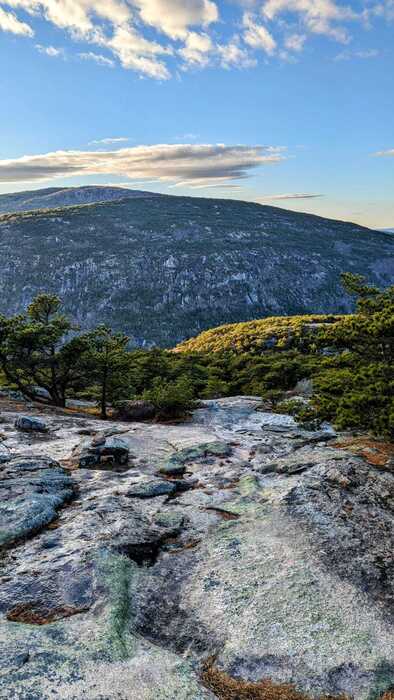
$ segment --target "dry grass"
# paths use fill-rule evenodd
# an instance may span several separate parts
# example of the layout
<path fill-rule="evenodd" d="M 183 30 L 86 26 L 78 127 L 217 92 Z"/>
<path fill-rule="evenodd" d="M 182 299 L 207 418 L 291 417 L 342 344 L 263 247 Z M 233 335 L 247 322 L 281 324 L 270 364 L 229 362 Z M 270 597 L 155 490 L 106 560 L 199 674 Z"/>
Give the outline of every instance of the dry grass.
<path fill-rule="evenodd" d="M 207 511 L 211 511 L 216 513 L 221 519 L 226 520 L 237 520 L 241 517 L 238 514 L 228 511 L 224 509 L 212 506 L 209 506 L 204 509 Z"/>
<path fill-rule="evenodd" d="M 219 700 L 352 700 L 347 696 L 343 695 L 339 696 L 326 695 L 317 697 L 304 694 L 296 690 L 294 686 L 287 684 L 276 684 L 268 679 L 259 681 L 254 683 L 231 677 L 224 672 L 216 668 L 213 664 L 213 658 L 209 658 L 204 666 L 201 678 L 204 685 L 216 695 Z M 394 700 L 394 690 L 389 690 L 379 700 Z"/>
<path fill-rule="evenodd" d="M 319 698 L 312 698 L 296 690 L 293 685 L 283 684 L 275 684 L 268 679 L 259 681 L 254 683 L 230 677 L 230 676 L 214 667 L 209 661 L 205 666 L 202 675 L 202 680 L 205 686 L 209 689 L 221 700 L 351 700 L 345 696 L 326 696 Z M 381 700 L 392 700 L 389 696 Z"/>
<path fill-rule="evenodd" d="M 8 611 L 6 617 L 9 621 L 27 624 L 38 625 L 43 625 L 87 611 L 90 608 L 86 607 L 60 606 L 53 608 L 48 608 L 39 603 L 31 602 L 17 604 L 12 609 Z"/>
<path fill-rule="evenodd" d="M 349 451 L 362 457 L 370 464 L 377 467 L 385 467 L 389 459 L 394 456 L 394 444 L 380 440 L 373 439 L 366 436 L 355 437 L 343 438 L 343 439 L 331 444 L 331 446 L 343 449 Z"/>
<path fill-rule="evenodd" d="M 181 546 L 171 549 L 165 550 L 170 554 L 177 554 L 188 550 L 192 550 L 196 548 L 200 545 L 201 541 L 200 539 L 196 539 L 188 542 L 187 542 Z M 167 539 L 166 544 L 170 543 Z M 173 538 L 175 543 L 175 538 Z"/>

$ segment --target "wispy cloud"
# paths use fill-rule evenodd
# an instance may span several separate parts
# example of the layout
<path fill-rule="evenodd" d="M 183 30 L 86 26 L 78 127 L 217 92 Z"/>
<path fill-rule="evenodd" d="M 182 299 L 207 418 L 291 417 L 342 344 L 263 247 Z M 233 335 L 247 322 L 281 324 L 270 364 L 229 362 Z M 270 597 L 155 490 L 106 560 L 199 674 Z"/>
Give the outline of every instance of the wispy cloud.
<path fill-rule="evenodd" d="M 257 65 L 257 60 L 250 55 L 249 51 L 240 45 L 240 40 L 236 37 L 234 37 L 229 43 L 222 45 L 218 45 L 217 50 L 220 57 L 220 64 L 222 67 L 227 69 L 235 67 L 239 69 L 251 68 Z"/>
<path fill-rule="evenodd" d="M 291 50 L 289 51 L 299 52 L 303 50 L 305 42 L 308 37 L 304 34 L 300 34 L 296 33 L 290 35 L 286 37 L 285 41 L 285 45 L 286 49 Z"/>
<path fill-rule="evenodd" d="M 64 50 L 60 48 L 58 48 L 51 46 L 45 46 L 40 44 L 36 44 L 35 47 L 39 52 L 46 55 L 50 57 L 64 57 Z"/>
<path fill-rule="evenodd" d="M 113 60 L 100 54 L 92 52 L 83 52 L 78 54 L 80 59 L 85 60 L 92 61 L 102 66 L 114 67 L 115 63 Z"/>
<path fill-rule="evenodd" d="M 243 17 L 243 23 L 244 29 L 243 38 L 246 44 L 255 49 L 262 50 L 271 56 L 274 53 L 277 45 L 275 40 L 266 27 L 262 24 L 257 22 L 255 18 L 249 13 L 245 13 Z"/>
<path fill-rule="evenodd" d="M 389 149 L 381 151 L 374 153 L 375 156 L 380 157 L 394 157 L 394 147 L 393 149 Z"/>
<path fill-rule="evenodd" d="M 22 182 L 47 180 L 58 177 L 82 176 L 103 174 L 119 176 L 135 179 L 146 179 L 176 183 L 182 183 L 187 186 L 207 185 L 219 183 L 223 184 L 247 178 L 253 169 L 261 166 L 277 164 L 286 159 L 283 147 L 265 146 L 247 146 L 243 145 L 229 146 L 223 145 L 164 144 L 151 146 L 141 146 L 110 151 L 58 151 L 40 155 L 32 155 L 14 159 L 0 160 L 0 182 Z"/>
<path fill-rule="evenodd" d="M 190 133 L 186 133 L 179 135 L 174 136 L 174 141 L 195 141 L 199 139 L 199 134 L 192 132 L 188 132 Z"/>
<path fill-rule="evenodd" d="M 394 19 L 394 0 L 382 0 L 375 3 L 368 9 L 368 17 L 374 16 L 381 17 L 390 21 Z"/>
<path fill-rule="evenodd" d="M 323 197 L 324 195 L 320 194 L 304 193 L 284 193 L 286 194 L 269 195 L 259 198 L 259 201 L 269 201 L 286 200 L 307 199 L 311 199 Z"/>
<path fill-rule="evenodd" d="M 379 51 L 376 49 L 369 49 L 365 50 L 346 50 L 337 54 L 334 58 L 335 61 L 341 61 L 355 59 L 368 59 L 375 58 L 379 55 Z"/>
<path fill-rule="evenodd" d="M 179 50 L 179 54 L 184 60 L 186 65 L 191 66 L 205 67 L 210 62 L 210 56 L 213 46 L 211 38 L 205 33 L 189 32 L 185 40 L 184 46 Z"/>
<path fill-rule="evenodd" d="M 333 0 L 266 0 L 262 6 L 262 14 L 268 20 L 273 20 L 278 17 L 288 14 L 296 14 L 305 30 L 312 34 L 319 34 L 327 36 L 341 43 L 347 43 L 350 38 L 346 23 L 351 20 L 362 19 L 362 14 L 357 14 L 353 9 L 346 5 L 339 4 Z"/>
<path fill-rule="evenodd" d="M 132 139 L 129 137 L 107 137 L 102 139 L 94 140 L 90 141 L 88 145 L 97 145 L 101 144 L 108 145 L 120 143 L 124 142 L 128 142 Z"/>

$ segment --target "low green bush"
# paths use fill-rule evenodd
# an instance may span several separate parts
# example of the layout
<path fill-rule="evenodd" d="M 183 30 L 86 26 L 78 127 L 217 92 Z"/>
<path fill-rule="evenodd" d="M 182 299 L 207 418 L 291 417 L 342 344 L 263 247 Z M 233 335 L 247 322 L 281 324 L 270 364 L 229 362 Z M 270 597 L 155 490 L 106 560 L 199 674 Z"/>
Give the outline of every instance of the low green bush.
<path fill-rule="evenodd" d="M 195 407 L 195 402 L 193 396 L 193 390 L 186 377 L 181 377 L 177 381 L 172 382 L 157 378 L 150 389 L 145 390 L 142 394 L 143 399 L 151 402 L 154 406 L 156 410 L 156 415 L 158 420 L 173 420 L 183 418 Z"/>

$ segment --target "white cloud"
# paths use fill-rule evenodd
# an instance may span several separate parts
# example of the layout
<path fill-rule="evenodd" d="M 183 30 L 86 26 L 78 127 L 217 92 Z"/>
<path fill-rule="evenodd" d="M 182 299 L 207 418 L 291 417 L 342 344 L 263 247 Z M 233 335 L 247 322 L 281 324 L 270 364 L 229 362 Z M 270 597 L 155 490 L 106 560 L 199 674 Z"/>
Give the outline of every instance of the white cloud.
<path fill-rule="evenodd" d="M 230 68 L 234 67 L 239 68 L 249 68 L 257 65 L 257 60 L 251 57 L 250 53 L 244 48 L 240 47 L 239 40 L 235 37 L 227 45 L 220 45 L 216 48 L 219 54 L 222 67 L 226 68 Z"/>
<path fill-rule="evenodd" d="M 357 15 L 350 7 L 339 5 L 333 0 L 266 0 L 263 4 L 262 9 L 262 13 L 268 20 L 272 20 L 285 13 L 295 13 L 299 16 L 304 26 L 309 32 L 328 36 L 342 43 L 346 43 L 349 39 L 349 35 L 346 27 L 341 24 L 347 21 L 356 19 Z"/>
<path fill-rule="evenodd" d="M 172 48 L 166 47 L 157 42 L 149 41 L 139 34 L 132 28 L 127 27 L 118 27 L 110 40 L 101 42 L 114 52 L 117 56 L 124 68 L 134 70 L 142 74 L 153 78 L 166 80 L 170 77 L 170 73 L 164 63 L 156 58 L 157 55 L 164 54 L 172 54 Z"/>
<path fill-rule="evenodd" d="M 100 54 L 93 52 L 83 52 L 78 54 L 80 59 L 85 60 L 92 61 L 102 66 L 114 67 L 115 64 L 113 60 Z"/>
<path fill-rule="evenodd" d="M 271 195 L 264 197 L 259 198 L 259 201 L 272 201 L 281 200 L 302 199 L 306 199 L 319 198 L 323 196 L 322 194 L 298 193 L 291 193 L 287 194 L 283 194 Z"/>
<path fill-rule="evenodd" d="M 46 19 L 58 27 L 71 30 L 81 37 L 87 38 L 97 30 L 96 18 L 110 22 L 113 26 L 118 26 L 131 20 L 132 14 L 130 6 L 122 0 L 7 0 L 7 4 L 15 8 L 21 8 L 33 15 L 41 14 Z"/>
<path fill-rule="evenodd" d="M 376 3 L 373 7 L 368 10 L 367 13 L 369 16 L 372 15 L 378 16 L 390 21 L 394 19 L 394 0 L 385 0 L 382 2 Z"/>
<path fill-rule="evenodd" d="M 293 34 L 288 36 L 285 40 L 285 46 L 287 50 L 299 52 L 303 49 L 306 39 L 307 38 L 305 34 Z"/>
<path fill-rule="evenodd" d="M 107 145 L 130 141 L 130 137 L 107 137 L 100 139 L 96 140 L 92 140 L 88 145 L 97 145 L 102 144 Z"/>
<path fill-rule="evenodd" d="M 34 15 L 40 14 L 58 27 L 68 30 L 74 39 L 87 41 L 109 49 L 119 60 L 122 66 L 146 76 L 162 80 L 168 79 L 170 75 L 168 68 L 158 56 L 171 55 L 175 53 L 175 47 L 148 39 L 144 36 L 142 24 L 150 26 L 174 40 L 181 40 L 185 43 L 178 54 L 189 64 L 198 65 L 202 67 L 208 63 L 206 53 L 208 44 L 212 40 L 206 35 L 191 30 L 198 27 L 206 28 L 218 19 L 219 15 L 216 3 L 211 0 L 7 0 L 7 4 L 15 8 L 20 8 Z M 109 65 L 107 61 L 99 61 L 103 65 Z M 90 56 L 94 60 L 90 53 L 85 53 L 85 57 Z"/>
<path fill-rule="evenodd" d="M 210 59 L 210 55 L 213 49 L 213 45 L 210 37 L 206 34 L 201 34 L 194 32 L 189 32 L 185 41 L 184 47 L 179 50 L 179 53 L 188 65 L 196 65 L 203 67 L 209 64 Z"/>
<path fill-rule="evenodd" d="M 377 152 L 374 155 L 378 157 L 385 157 L 389 156 L 390 157 L 394 157 L 394 148 L 392 149 L 390 149 Z"/>
<path fill-rule="evenodd" d="M 159 79 L 168 79 L 169 71 L 163 63 L 156 59 L 156 55 L 173 53 L 171 49 L 164 46 L 157 42 L 149 41 L 131 24 L 135 14 L 129 3 L 119 0 L 7 0 L 7 3 L 15 8 L 21 8 L 35 16 L 40 14 L 56 26 L 68 30 L 75 40 L 83 40 L 107 48 L 117 57 L 124 68 L 134 70 L 143 75 Z M 102 65 L 110 65 L 110 60 L 92 52 L 84 52 L 80 57 L 96 61 Z"/>
<path fill-rule="evenodd" d="M 174 137 L 174 141 L 195 141 L 199 139 L 199 135 L 193 132 L 189 132 L 184 134 L 178 135 Z"/>
<path fill-rule="evenodd" d="M 8 12 L 0 6 L 0 30 L 18 35 L 28 36 L 30 37 L 34 35 L 34 33 L 31 27 L 23 21 L 19 20 L 13 12 Z"/>
<path fill-rule="evenodd" d="M 243 17 L 243 23 L 245 30 L 243 36 L 244 41 L 250 46 L 256 49 L 260 49 L 271 55 L 275 52 L 276 46 L 276 42 L 266 27 L 262 24 L 258 24 L 250 13 L 245 13 Z"/>
<path fill-rule="evenodd" d="M 336 61 L 351 60 L 352 58 L 365 59 L 375 58 L 379 55 L 379 51 L 376 49 L 369 49 L 367 50 L 347 50 L 340 53 L 335 56 L 334 59 Z"/>
<path fill-rule="evenodd" d="M 50 57 L 57 57 L 64 56 L 64 50 L 51 46 L 44 46 L 40 44 L 36 44 L 35 47 L 39 52 L 46 55 Z"/>
<path fill-rule="evenodd" d="M 198 26 L 205 27 L 218 20 L 219 14 L 216 3 L 211 0 L 132 0 L 135 5 L 139 8 L 141 18 L 145 23 L 153 26 L 160 31 L 165 33 L 173 39 L 186 39 L 190 28 Z"/>
<path fill-rule="evenodd" d="M 63 177 L 105 174 L 137 179 L 153 179 L 177 183 L 182 182 L 190 186 L 220 183 L 246 178 L 251 170 L 259 166 L 278 163 L 286 159 L 283 147 L 242 146 L 228 146 L 221 144 L 194 145 L 190 144 L 164 144 L 151 146 L 141 146 L 110 151 L 58 151 L 40 155 L 20 157 L 16 159 L 0 160 L 0 182 L 20 182 L 48 180 L 57 177 Z"/>
<path fill-rule="evenodd" d="M 0 30 L 33 37 L 33 23 L 38 19 L 42 19 L 67 32 L 73 41 L 88 43 L 92 48 L 84 46 L 79 56 L 103 66 L 111 66 L 117 64 L 142 76 L 162 80 L 170 79 L 172 69 L 202 68 L 213 65 L 226 68 L 235 67 L 244 68 L 256 65 L 258 53 L 262 52 L 279 60 L 295 61 L 294 55 L 302 52 L 307 37 L 314 34 L 325 35 L 338 42 L 345 44 L 350 41 L 349 25 L 357 21 L 369 25 L 377 18 L 389 20 L 394 18 L 394 0 L 361 0 L 358 11 L 353 10 L 351 0 L 222 0 L 223 9 L 230 3 L 238 8 L 239 16 L 229 21 L 224 11 L 220 17 L 218 0 L 0 0 Z M 47 55 L 55 56 L 58 49 L 47 47 Z M 32 17 L 28 25 L 25 20 L 25 12 Z"/>

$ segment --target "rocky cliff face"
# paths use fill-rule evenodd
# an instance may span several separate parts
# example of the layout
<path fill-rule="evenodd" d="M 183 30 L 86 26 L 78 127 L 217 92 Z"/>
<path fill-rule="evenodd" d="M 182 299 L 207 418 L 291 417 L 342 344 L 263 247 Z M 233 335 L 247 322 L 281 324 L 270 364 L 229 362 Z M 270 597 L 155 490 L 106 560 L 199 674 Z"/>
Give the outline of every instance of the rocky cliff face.
<path fill-rule="evenodd" d="M 274 688 L 292 682 L 303 698 L 339 697 L 355 700 L 376 700 L 394 686 L 393 543 L 394 475 L 390 461 L 378 467 L 335 446 L 335 434 L 328 428 L 316 434 L 300 430 L 289 416 L 257 412 L 258 400 L 244 397 L 205 402 L 188 423 L 176 425 L 106 423 L 105 434 L 121 433 L 130 450 L 129 463 L 120 468 L 78 469 L 76 460 L 91 436 L 104 425 L 89 418 L 51 416 L 49 434 L 32 436 L 14 431 L 15 413 L 3 413 L 4 462 L 0 467 L 0 698 L 27 699 L 74 698 L 134 700 L 206 700 L 239 696 L 213 692 L 203 671 L 207 659 L 228 676 L 255 682 L 271 678 L 272 688 L 266 698 L 302 698 Z M 178 476 L 168 476 L 176 463 Z"/>
<path fill-rule="evenodd" d="M 55 292 L 63 298 L 68 312 L 85 328 L 104 322 L 129 334 L 136 343 L 170 346 L 209 327 L 271 315 L 350 311 L 350 301 L 344 294 L 340 284 L 340 272 L 349 271 L 365 274 L 370 281 L 383 286 L 393 282 L 394 242 L 391 236 L 354 225 L 245 202 L 181 197 L 143 196 L 90 205 L 0 216 L 0 312 L 17 312 L 40 290 Z"/>

